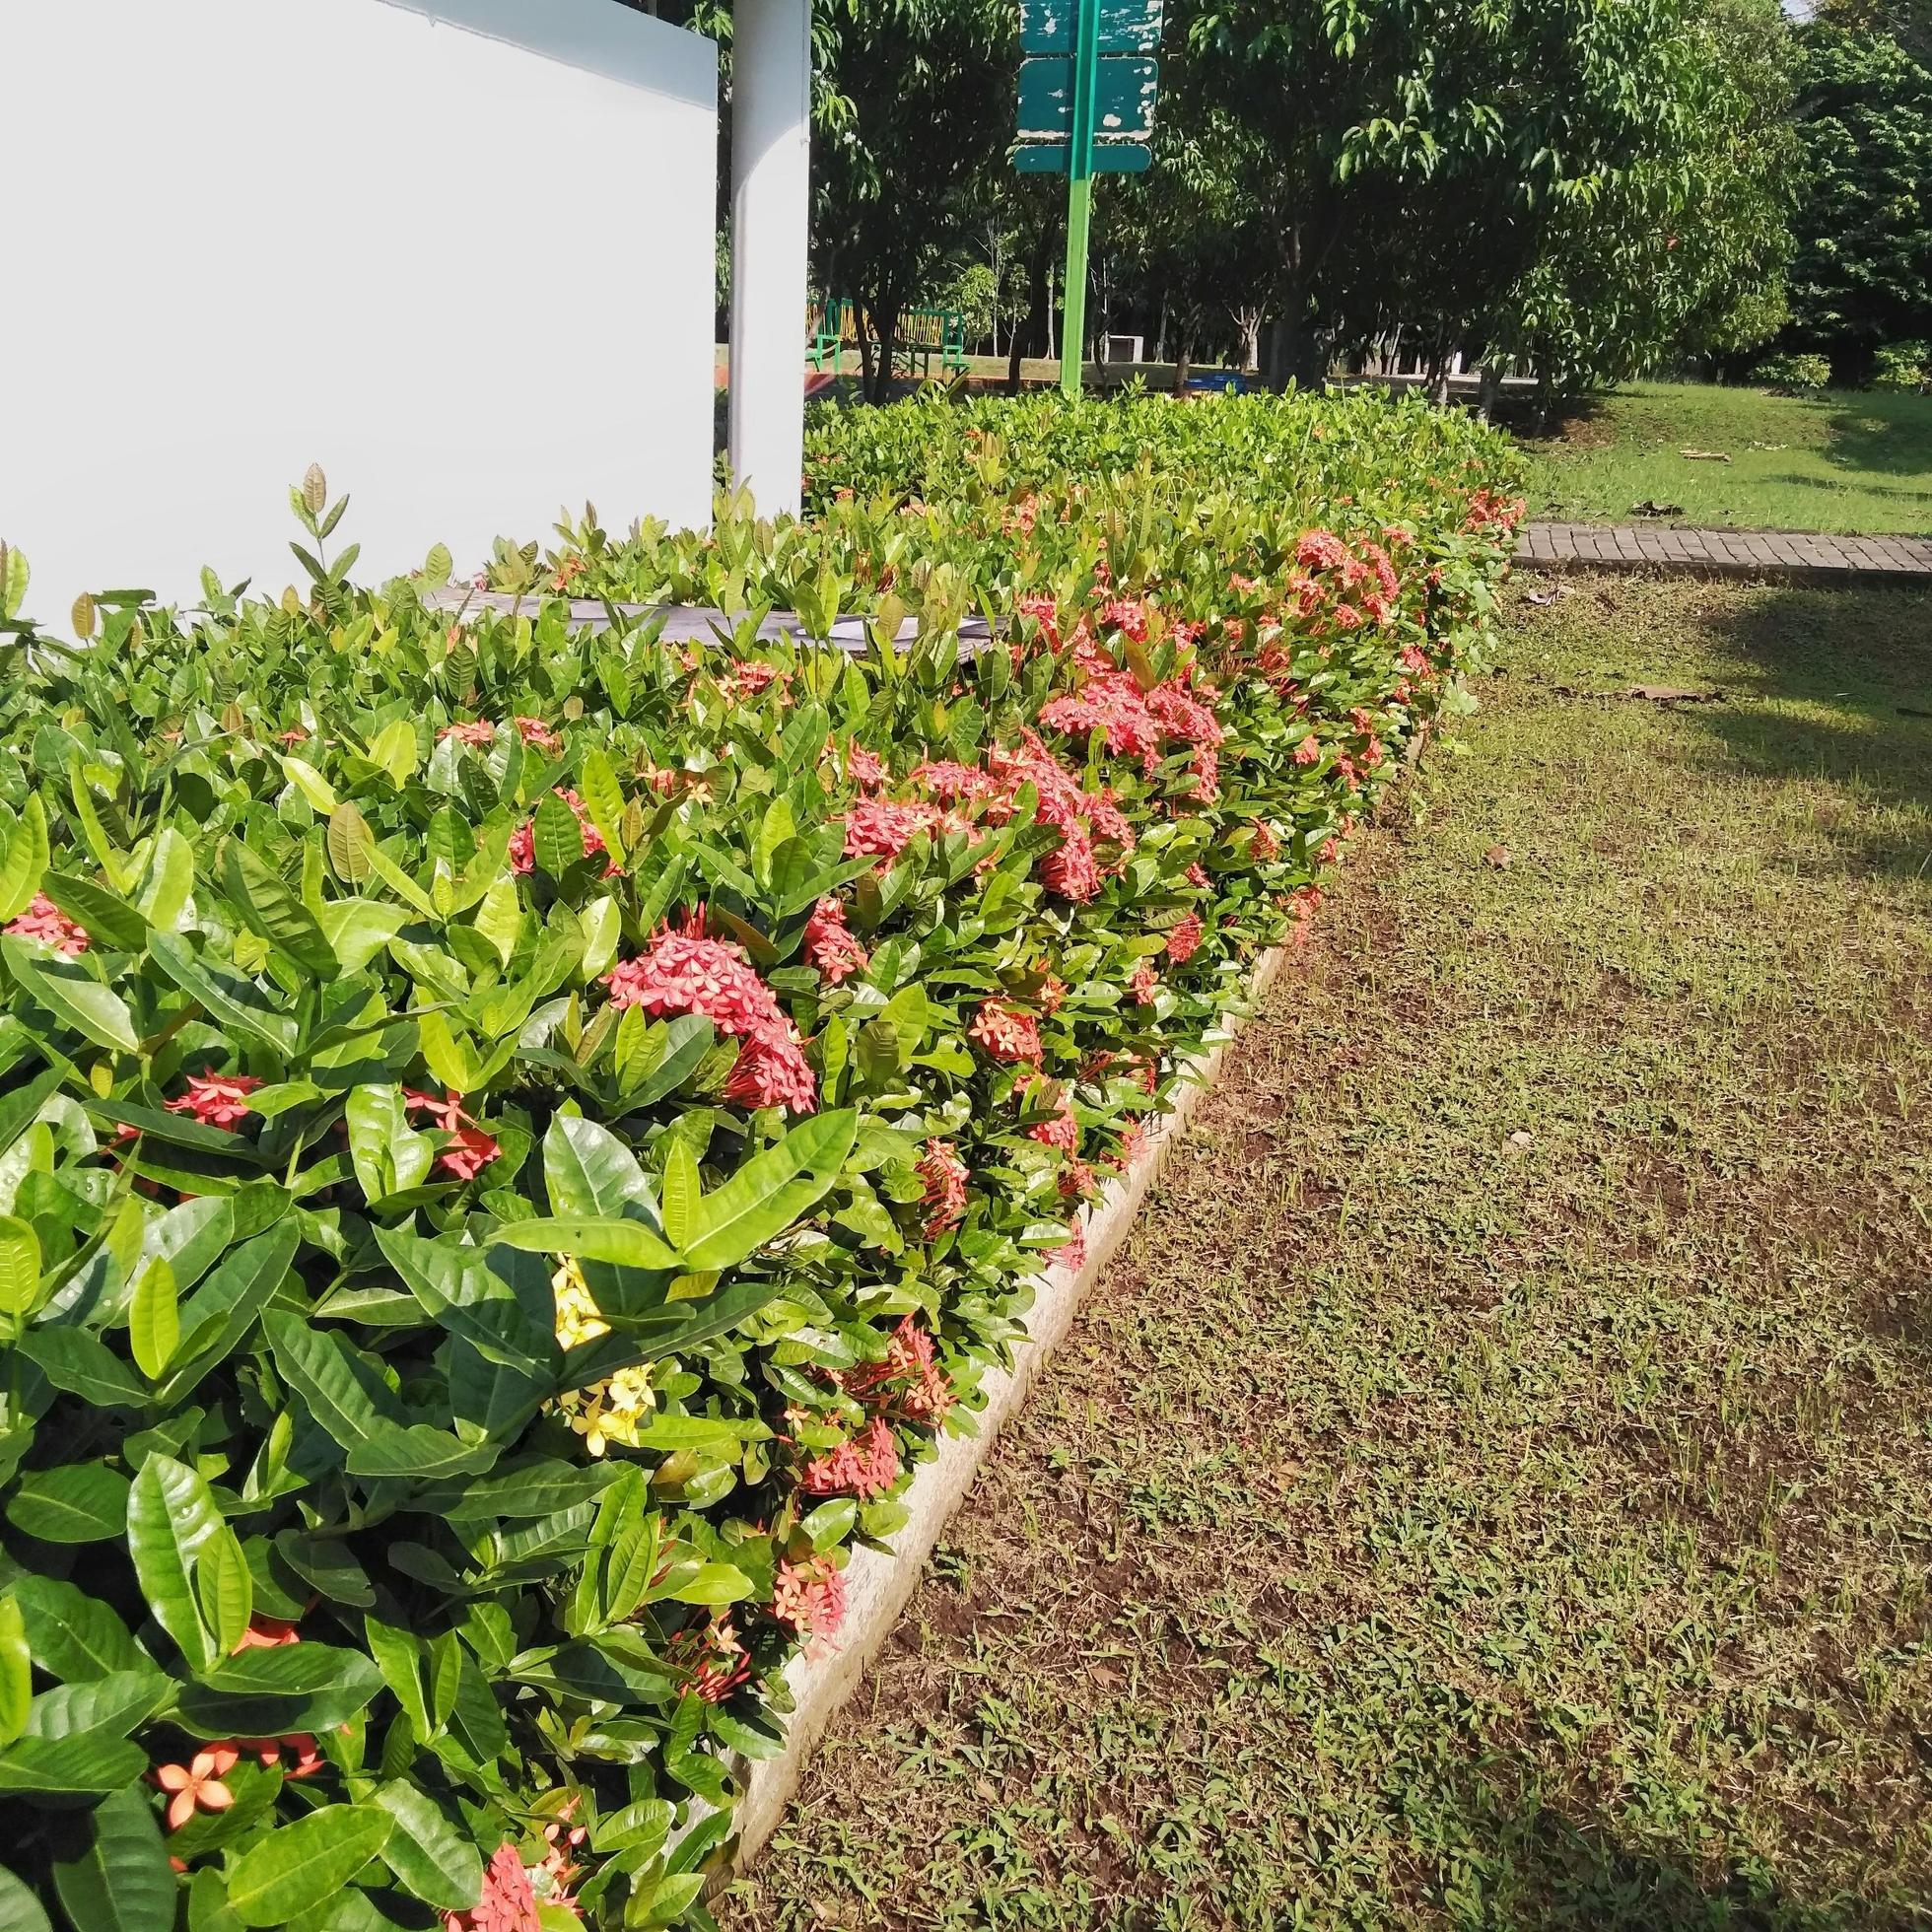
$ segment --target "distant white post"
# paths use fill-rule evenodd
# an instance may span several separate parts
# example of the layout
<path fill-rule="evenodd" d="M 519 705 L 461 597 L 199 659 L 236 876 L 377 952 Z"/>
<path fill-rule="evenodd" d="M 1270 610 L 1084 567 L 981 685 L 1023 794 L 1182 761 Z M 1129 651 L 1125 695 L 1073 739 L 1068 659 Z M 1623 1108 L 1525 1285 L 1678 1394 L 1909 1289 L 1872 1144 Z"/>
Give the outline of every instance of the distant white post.
<path fill-rule="evenodd" d="M 769 517 L 799 511 L 803 429 L 804 343 L 808 290 L 810 50 L 808 0 L 737 0 L 733 10 L 731 89 L 732 239 L 729 315 L 729 465 L 735 485 L 750 487 L 759 515 Z"/>

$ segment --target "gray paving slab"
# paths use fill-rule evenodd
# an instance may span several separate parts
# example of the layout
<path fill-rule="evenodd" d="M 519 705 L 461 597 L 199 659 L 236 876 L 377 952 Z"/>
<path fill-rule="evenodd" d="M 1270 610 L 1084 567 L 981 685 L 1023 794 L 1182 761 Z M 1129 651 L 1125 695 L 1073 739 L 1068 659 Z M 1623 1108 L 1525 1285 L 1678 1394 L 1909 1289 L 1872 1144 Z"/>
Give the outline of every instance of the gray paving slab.
<path fill-rule="evenodd" d="M 1819 582 L 1913 581 L 1932 585 L 1932 538 L 1902 535 L 1841 536 L 1810 532 L 1746 530 L 1648 523 L 1592 525 L 1553 521 L 1529 524 L 1519 540 L 1518 559 L 1546 568 L 1649 568 L 1706 574 L 1800 577 Z"/>

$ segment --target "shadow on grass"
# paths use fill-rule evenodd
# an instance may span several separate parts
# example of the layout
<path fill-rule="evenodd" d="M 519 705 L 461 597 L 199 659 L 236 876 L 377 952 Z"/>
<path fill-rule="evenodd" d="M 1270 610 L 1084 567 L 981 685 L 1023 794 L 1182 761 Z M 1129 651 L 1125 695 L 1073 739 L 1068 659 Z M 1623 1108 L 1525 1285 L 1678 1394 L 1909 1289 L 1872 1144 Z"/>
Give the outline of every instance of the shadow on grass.
<path fill-rule="evenodd" d="M 1474 1852 L 1481 1868 L 1464 1887 L 1453 1878 L 1441 1889 L 1455 1924 L 1510 1932 L 1907 1932 L 1927 1923 L 1918 1903 L 1842 1900 L 1809 1902 L 1793 1898 L 1771 1875 L 1760 1870 L 1700 1867 L 1693 1858 L 1634 1849 L 1595 1824 L 1582 1825 L 1540 1800 L 1534 1787 L 1514 1799 L 1484 1780 L 1468 1794 Z"/>
<path fill-rule="evenodd" d="M 1932 400 L 1913 393 L 1871 392 L 1835 395 L 1820 406 L 1829 408 L 1828 457 L 1834 467 L 1855 471 L 1923 475 L 1932 470 Z M 1922 490 L 1900 493 L 1920 497 L 1929 494 Z"/>
<path fill-rule="evenodd" d="M 1716 650 L 1736 660 L 1735 675 L 1720 674 L 1727 702 L 1696 708 L 1694 722 L 1721 745 L 1732 764 L 1760 779 L 1820 781 L 1843 793 L 1851 809 L 1836 824 L 1821 816 L 1821 827 L 1855 869 L 1900 877 L 1932 877 L 1932 595 L 1911 589 L 1776 588 L 1713 614 L 1710 634 Z"/>

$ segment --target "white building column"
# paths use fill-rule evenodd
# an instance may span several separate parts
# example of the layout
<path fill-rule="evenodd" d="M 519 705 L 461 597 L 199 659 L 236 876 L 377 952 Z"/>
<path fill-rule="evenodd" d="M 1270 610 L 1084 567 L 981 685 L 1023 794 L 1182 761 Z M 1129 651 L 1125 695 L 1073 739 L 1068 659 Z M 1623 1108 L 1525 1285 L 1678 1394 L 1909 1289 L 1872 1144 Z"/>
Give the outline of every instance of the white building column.
<path fill-rule="evenodd" d="M 799 511 L 808 282 L 810 57 L 809 0 L 734 0 L 731 84 L 732 235 L 729 340 L 728 458 L 734 485 L 749 487 L 761 517 Z"/>

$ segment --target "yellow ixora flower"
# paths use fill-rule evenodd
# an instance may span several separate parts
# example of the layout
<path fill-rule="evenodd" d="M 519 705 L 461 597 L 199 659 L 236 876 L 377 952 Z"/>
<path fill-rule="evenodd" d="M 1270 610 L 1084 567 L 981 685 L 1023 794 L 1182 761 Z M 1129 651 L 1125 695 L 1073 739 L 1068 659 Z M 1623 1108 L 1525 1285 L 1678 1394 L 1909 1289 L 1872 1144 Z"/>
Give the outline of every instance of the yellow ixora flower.
<path fill-rule="evenodd" d="M 586 1440 L 586 1447 L 594 1458 L 603 1456 L 610 1442 L 635 1449 L 656 1406 L 649 1365 L 624 1369 L 598 1384 L 559 1396 L 554 1407 Z M 609 1334 L 609 1325 L 602 1320 L 576 1260 L 567 1258 L 553 1276 L 557 1341 L 567 1349 Z"/>

